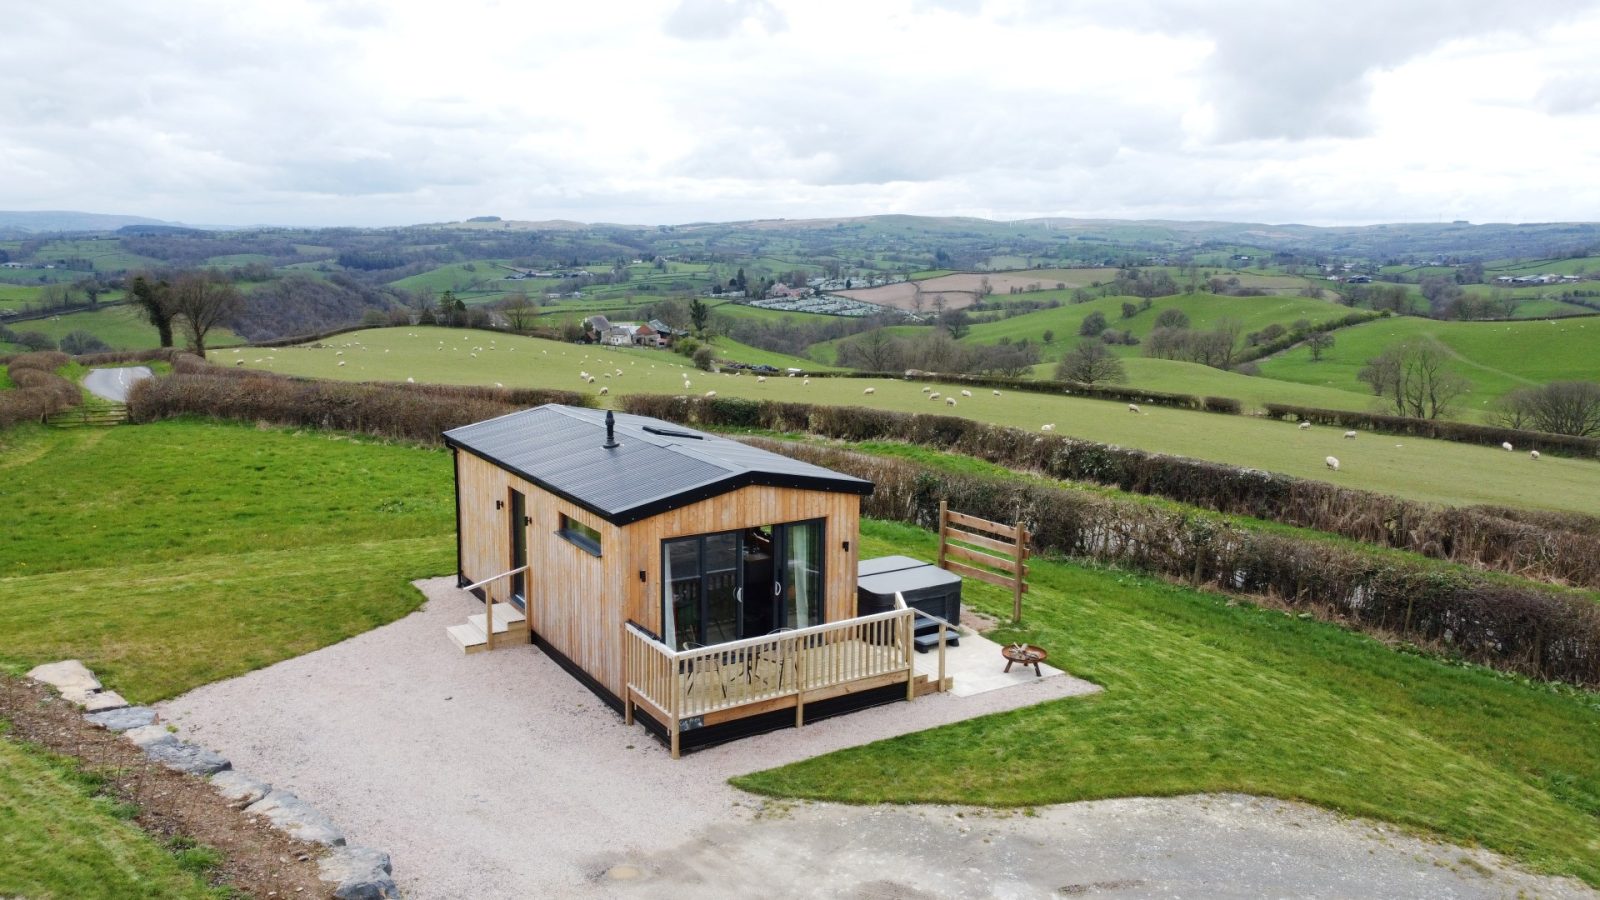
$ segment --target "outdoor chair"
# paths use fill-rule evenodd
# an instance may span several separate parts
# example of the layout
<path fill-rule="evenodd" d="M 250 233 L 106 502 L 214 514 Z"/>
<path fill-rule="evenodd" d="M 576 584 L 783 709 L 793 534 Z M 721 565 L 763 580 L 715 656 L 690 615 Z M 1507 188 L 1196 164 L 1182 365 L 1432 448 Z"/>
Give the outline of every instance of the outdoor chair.
<path fill-rule="evenodd" d="M 685 696 L 692 696 L 697 683 L 704 684 L 709 682 L 720 691 L 725 700 L 727 696 L 727 687 L 720 656 L 715 655 L 700 657 L 687 663 L 686 673 Z M 691 641 L 683 643 L 683 650 L 698 650 L 705 649 L 707 645 Z"/>

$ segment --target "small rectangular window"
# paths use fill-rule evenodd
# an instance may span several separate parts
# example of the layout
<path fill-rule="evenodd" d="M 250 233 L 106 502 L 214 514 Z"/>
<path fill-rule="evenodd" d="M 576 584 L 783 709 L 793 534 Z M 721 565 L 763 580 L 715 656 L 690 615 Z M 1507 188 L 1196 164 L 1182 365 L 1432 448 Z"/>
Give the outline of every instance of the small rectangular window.
<path fill-rule="evenodd" d="M 600 556 L 602 551 L 601 536 L 597 530 L 563 513 L 560 517 L 560 527 L 557 533 L 563 538 L 589 553 L 595 556 Z"/>

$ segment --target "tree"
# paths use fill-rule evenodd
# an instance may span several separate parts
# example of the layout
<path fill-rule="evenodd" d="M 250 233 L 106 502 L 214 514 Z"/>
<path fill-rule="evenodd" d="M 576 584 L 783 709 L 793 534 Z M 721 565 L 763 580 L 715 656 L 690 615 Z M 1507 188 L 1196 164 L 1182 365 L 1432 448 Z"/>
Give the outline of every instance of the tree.
<path fill-rule="evenodd" d="M 60 349 L 64 352 L 75 355 L 102 352 L 110 349 L 106 343 L 95 335 L 81 329 L 69 332 L 60 340 Z"/>
<path fill-rule="evenodd" d="M 1086 316 L 1080 325 L 1079 336 L 1092 337 L 1097 336 L 1107 328 L 1107 321 L 1103 313 L 1095 311 Z"/>
<path fill-rule="evenodd" d="M 891 372 L 903 369 L 904 352 L 899 343 L 886 329 L 877 328 L 840 343 L 835 359 L 839 365 L 863 371 L 880 372 Z"/>
<path fill-rule="evenodd" d="M 1100 340 L 1082 340 L 1058 362 L 1055 372 L 1056 379 L 1090 384 L 1098 382 L 1124 382 L 1128 378 L 1121 359 L 1112 354 Z"/>
<path fill-rule="evenodd" d="M 1514 391 L 1501 398 L 1495 417 L 1496 423 L 1511 428 L 1528 428 L 1549 433 L 1582 436 L 1600 436 L 1600 383 L 1581 381 L 1563 381 Z"/>
<path fill-rule="evenodd" d="M 1334 345 L 1334 336 L 1327 331 L 1317 331 L 1310 334 L 1306 340 L 1306 344 L 1314 361 L 1320 361 L 1324 353 Z"/>
<path fill-rule="evenodd" d="M 704 334 L 710 317 L 710 307 L 697 297 L 690 300 L 689 314 L 693 329 L 698 334 Z M 740 279 L 743 280 L 743 270 L 740 269 Z"/>
<path fill-rule="evenodd" d="M 1358 375 L 1397 415 L 1434 419 L 1448 416 L 1461 395 L 1470 389 L 1470 381 L 1447 368 L 1449 353 L 1434 340 L 1424 337 L 1413 337 L 1392 345 L 1377 357 L 1371 359 Z"/>
<path fill-rule="evenodd" d="M 524 332 L 531 327 L 538 314 L 538 304 L 523 291 L 518 291 L 511 294 L 501 302 L 500 307 L 511 330 L 517 332 Z"/>
<path fill-rule="evenodd" d="M 1121 305 L 1121 317 L 1124 319 L 1130 319 L 1136 316 L 1139 311 L 1138 306 L 1131 302 L 1123 302 Z"/>
<path fill-rule="evenodd" d="M 89 307 L 97 306 L 98 297 L 107 290 L 106 285 L 96 277 L 92 276 L 77 280 L 73 286 L 87 297 Z"/>
<path fill-rule="evenodd" d="M 1158 314 L 1153 325 L 1158 328 L 1189 328 L 1191 323 L 1189 317 L 1182 309 L 1170 308 L 1162 311 Z"/>
<path fill-rule="evenodd" d="M 173 328 L 172 321 L 175 314 L 170 284 L 164 280 L 155 280 L 153 276 L 141 274 L 135 276 L 129 287 L 129 292 L 134 304 L 145 318 L 157 328 L 161 348 L 173 347 Z"/>
<path fill-rule="evenodd" d="M 970 332 L 971 324 L 970 318 L 964 310 L 950 310 L 942 312 L 939 318 L 939 325 L 954 339 L 958 340 Z"/>
<path fill-rule="evenodd" d="M 209 270 L 184 273 L 172 285 L 171 294 L 175 316 L 183 323 L 190 350 L 204 358 L 207 334 L 217 325 L 228 321 L 239 312 L 242 306 L 242 298 L 236 287 L 224 276 Z"/>
<path fill-rule="evenodd" d="M 1054 330 L 1046 329 L 1041 336 L 1042 342 L 1048 345 L 1053 343 L 1055 339 L 1055 335 Z"/>

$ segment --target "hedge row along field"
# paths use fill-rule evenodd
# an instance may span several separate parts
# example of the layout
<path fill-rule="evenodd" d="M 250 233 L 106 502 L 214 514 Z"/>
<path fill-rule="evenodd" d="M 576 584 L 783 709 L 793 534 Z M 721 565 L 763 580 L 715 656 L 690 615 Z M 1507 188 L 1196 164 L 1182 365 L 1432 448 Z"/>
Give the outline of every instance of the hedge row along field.
<path fill-rule="evenodd" d="M 908 461 L 870 456 L 838 448 L 805 445 L 756 437 L 744 439 L 752 445 L 873 481 L 874 493 L 863 499 L 863 515 L 906 522 L 924 528 L 936 527 L 940 500 L 965 513 L 1005 522 L 1026 521 L 1039 551 L 1122 566 L 1237 593 L 1259 595 L 1367 630 L 1439 648 L 1474 662 L 1543 679 L 1592 687 L 1600 684 L 1600 604 L 1554 591 L 1500 584 L 1476 575 L 1443 573 L 1433 567 L 1378 559 L 1357 549 L 1294 536 L 1241 529 L 1215 519 L 1096 494 L 990 476 L 949 473 Z"/>
<path fill-rule="evenodd" d="M 129 419 L 141 423 L 190 414 L 291 426 L 337 429 L 433 445 L 439 444 L 444 430 L 505 414 L 532 405 L 555 403 L 584 406 L 592 403 L 585 395 L 565 391 L 464 386 L 350 383 L 303 380 L 245 370 L 220 369 L 184 353 L 174 357 L 174 375 L 141 381 L 128 394 Z"/>
<path fill-rule="evenodd" d="M 57 412 L 79 405 L 82 401 L 82 393 L 76 385 L 55 373 L 57 369 L 70 363 L 72 358 L 56 350 L 16 355 L 10 359 L 6 372 L 14 388 L 0 391 L 0 428 L 7 428 L 22 422 L 32 421 L 39 422 Z"/>
<path fill-rule="evenodd" d="M 1426 419 L 1272 403 L 1265 403 L 1265 410 L 1270 417 L 1350 429 L 1362 429 L 1385 434 L 1446 440 L 1496 447 L 1509 442 L 1519 451 L 1537 450 L 1544 453 L 1582 458 L 1600 458 L 1600 439 L 1573 435 L 1554 434 L 1473 424 L 1446 420 Z"/>
<path fill-rule="evenodd" d="M 621 401 L 627 411 L 681 422 L 708 426 L 805 432 L 846 441 L 894 440 L 971 456 L 1019 470 L 1035 471 L 1059 479 L 1111 485 L 1128 492 L 1152 495 L 1219 512 L 1261 518 L 1338 534 L 1352 539 L 1531 578 L 1588 587 L 1600 587 L 1600 536 L 1575 528 L 1555 528 L 1499 515 L 1489 509 L 1444 507 L 1294 477 L 1052 435 L 1041 435 L 956 417 L 900 413 L 871 409 L 743 400 L 631 395 Z"/>

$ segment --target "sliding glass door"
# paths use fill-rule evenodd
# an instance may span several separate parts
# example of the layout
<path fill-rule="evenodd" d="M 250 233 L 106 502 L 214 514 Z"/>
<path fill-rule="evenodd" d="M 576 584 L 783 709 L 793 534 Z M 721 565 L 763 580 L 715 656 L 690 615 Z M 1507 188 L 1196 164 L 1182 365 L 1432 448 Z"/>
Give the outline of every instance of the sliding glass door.
<path fill-rule="evenodd" d="M 822 519 L 693 536 L 663 542 L 663 630 L 668 641 L 679 650 L 687 643 L 707 645 L 768 634 L 779 628 L 801 628 L 822 623 L 824 614 L 824 532 Z"/>

